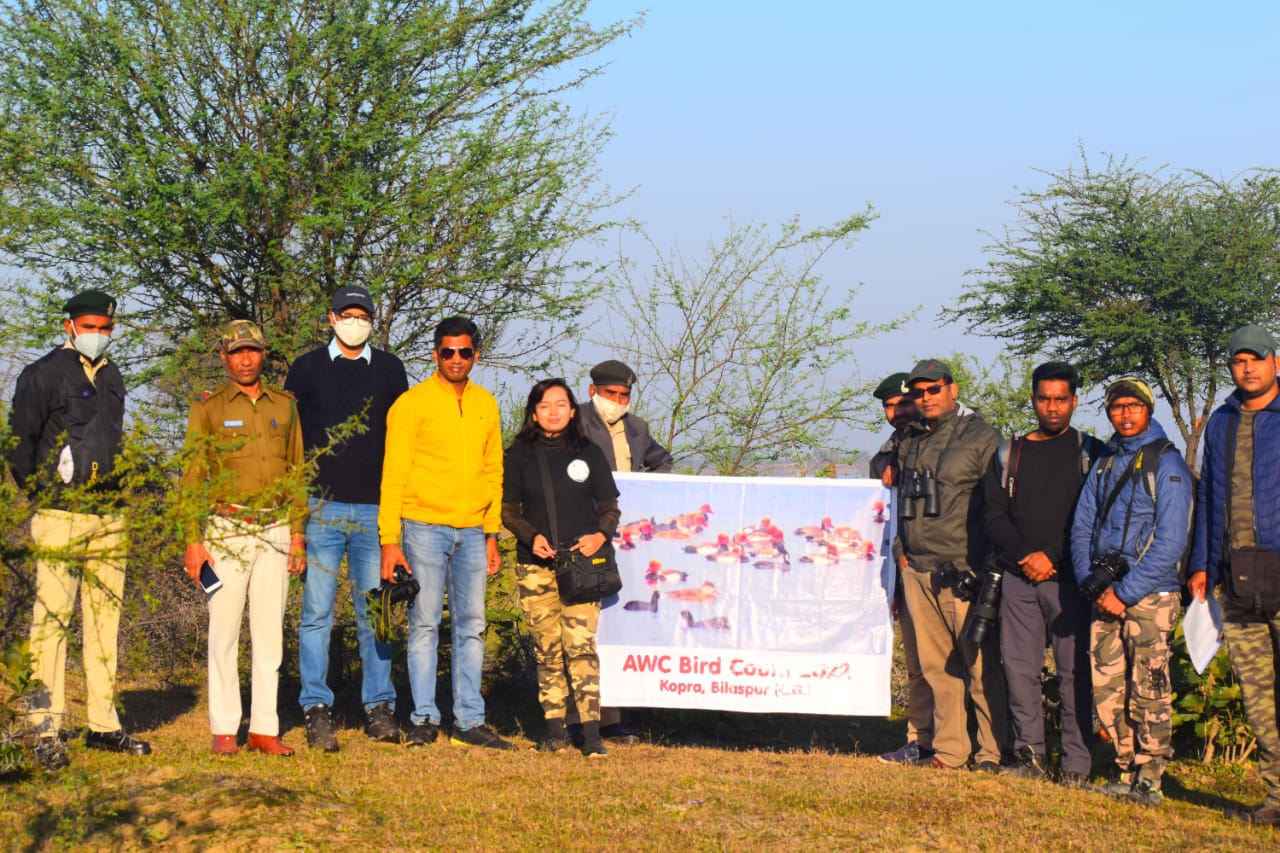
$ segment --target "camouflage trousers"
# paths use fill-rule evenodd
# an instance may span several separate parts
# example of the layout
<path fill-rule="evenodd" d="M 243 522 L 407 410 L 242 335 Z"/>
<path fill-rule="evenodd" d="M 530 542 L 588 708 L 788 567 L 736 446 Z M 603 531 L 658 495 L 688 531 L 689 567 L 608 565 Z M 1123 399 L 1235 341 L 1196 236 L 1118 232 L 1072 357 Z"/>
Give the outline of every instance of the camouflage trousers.
<path fill-rule="evenodd" d="M 1280 613 L 1266 613 L 1262 621 L 1252 621 L 1252 614 L 1242 613 L 1224 605 L 1224 631 L 1233 668 L 1240 683 L 1247 718 L 1256 738 L 1260 772 L 1267 789 L 1264 805 L 1280 809 L 1280 728 L 1277 723 L 1277 707 L 1280 703 L 1280 696 L 1277 692 L 1277 671 L 1280 667 Z"/>
<path fill-rule="evenodd" d="M 1114 618 L 1095 610 L 1091 631 L 1092 678 L 1095 707 L 1108 737 L 1114 746 L 1122 781 L 1130 783 L 1142 778 L 1158 786 L 1167 762 L 1172 756 L 1172 694 L 1169 668 L 1171 634 L 1182 608 L 1177 593 L 1152 593 L 1128 608 L 1122 618 Z"/>
<path fill-rule="evenodd" d="M 517 564 L 517 573 L 520 607 L 526 615 L 533 640 L 538 679 L 539 701 L 546 719 L 565 719 L 570 690 L 582 722 L 594 722 L 600 720 L 599 661 L 595 644 L 595 636 L 600 610 L 599 602 L 570 605 L 561 602 L 554 572 L 551 568 L 533 564 Z"/>

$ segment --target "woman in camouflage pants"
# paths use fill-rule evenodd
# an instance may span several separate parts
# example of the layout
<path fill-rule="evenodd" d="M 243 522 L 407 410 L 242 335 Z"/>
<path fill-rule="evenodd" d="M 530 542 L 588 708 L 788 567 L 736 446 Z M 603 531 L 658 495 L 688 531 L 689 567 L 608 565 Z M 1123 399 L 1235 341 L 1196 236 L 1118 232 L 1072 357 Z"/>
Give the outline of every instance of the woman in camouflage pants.
<path fill-rule="evenodd" d="M 517 572 L 521 609 L 526 613 L 534 641 L 539 685 L 539 698 L 547 724 L 547 733 L 537 746 L 543 752 L 569 749 L 564 723 L 570 690 L 583 723 L 583 754 L 593 758 L 607 754 L 599 732 L 599 662 L 594 642 L 600 603 L 565 604 L 561 601 L 553 565 L 557 549 L 578 551 L 589 558 L 611 540 L 619 519 L 618 491 L 603 453 L 584 437 L 572 391 L 562 379 L 547 379 L 536 384 L 529 394 L 523 426 L 505 456 L 502 522 L 517 538 Z M 557 543 L 553 534 L 548 507 L 548 490 L 555 507 Z M 546 460 L 549 483 L 544 483 L 539 456 Z"/>

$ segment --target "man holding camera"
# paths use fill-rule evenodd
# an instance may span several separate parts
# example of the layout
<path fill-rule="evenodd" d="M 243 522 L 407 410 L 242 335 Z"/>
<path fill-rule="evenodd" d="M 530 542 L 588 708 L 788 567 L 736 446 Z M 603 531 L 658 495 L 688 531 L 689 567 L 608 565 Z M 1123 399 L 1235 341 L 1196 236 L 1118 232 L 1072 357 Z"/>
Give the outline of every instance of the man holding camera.
<path fill-rule="evenodd" d="M 441 320 L 434 332 L 435 373 L 400 396 L 389 412 L 378 521 L 382 580 L 394 581 L 397 566 L 406 567 L 422 589 L 409 609 L 408 665 L 414 703 L 408 745 L 416 748 L 436 741 L 442 717 L 436 701 L 438 637 L 446 591 L 448 596 L 452 641 L 453 728 L 451 744 L 509 750 L 516 749 L 485 724 L 485 704 L 480 690 L 483 669 L 487 577 L 496 574 L 502 565 L 497 545 L 503 478 L 503 455 L 500 414 L 494 395 L 469 380 L 482 344 L 476 323 L 463 316 Z"/>
<path fill-rule="evenodd" d="M 341 286 L 332 300 L 328 320 L 334 336 L 328 344 L 300 356 L 290 368 L 284 387 L 296 396 L 305 451 L 318 454 L 306 532 L 307 561 L 299 627 L 300 703 L 304 711 L 308 748 L 331 752 L 339 750 L 331 708 L 335 697 L 326 682 L 338 579 L 344 555 L 349 572 L 362 674 L 361 699 L 366 718 L 365 733 L 376 742 L 400 743 L 401 733 L 394 715 L 396 695 L 391 678 L 391 646 L 377 641 L 368 620 L 366 592 L 379 587 L 381 556 L 377 518 L 388 409 L 408 387 L 405 369 L 398 357 L 368 344 L 374 312 L 372 297 L 362 286 Z M 340 441 L 331 441 L 331 430 L 346 430 Z"/>
<path fill-rule="evenodd" d="M 1087 780 L 1091 768 L 1092 706 L 1088 658 L 1090 611 L 1075 582 L 1067 549 L 1073 513 L 1083 483 L 1093 461 L 1103 452 L 1102 442 L 1071 427 L 1071 419 L 1078 402 L 1079 373 L 1073 365 L 1061 362 L 1039 364 L 1032 374 L 1032 402 L 1038 429 L 1001 443 L 984 478 L 985 531 L 1002 574 L 999 605 L 1000 647 L 1009 699 L 1009 715 L 1014 728 L 1015 764 L 1005 772 L 1029 778 L 1045 778 L 1047 765 L 1041 672 L 1044 666 L 1046 634 L 1052 646 L 1061 699 L 1063 784 L 1079 787 Z"/>
<path fill-rule="evenodd" d="M 1276 379 L 1280 364 L 1274 337 L 1261 326 L 1246 325 L 1230 336 L 1228 364 L 1235 389 L 1211 417 L 1206 428 L 1188 587 L 1201 601 L 1222 580 L 1223 623 L 1231 661 L 1242 687 L 1245 710 L 1257 741 L 1260 771 L 1267 788 L 1264 804 L 1241 815 L 1255 824 L 1280 826 L 1280 738 L 1276 678 L 1280 665 L 1280 390 Z"/>
<path fill-rule="evenodd" d="M 1071 560 L 1081 593 L 1094 603 L 1091 644 L 1093 694 L 1097 713 L 1115 750 L 1120 779 L 1099 789 L 1150 806 L 1162 801 L 1160 786 L 1164 768 L 1172 753 L 1172 699 L 1169 667 L 1171 634 L 1180 612 L 1178 566 L 1187 545 L 1192 501 L 1192 481 L 1189 469 L 1152 415 L 1155 395 L 1146 383 L 1134 377 L 1124 377 L 1106 387 L 1106 412 L 1116 432 L 1108 444 L 1108 452 L 1095 463 L 1081 492 L 1071 534 Z"/>
<path fill-rule="evenodd" d="M 934 697 L 933 768 L 961 769 L 974 757 L 976 770 L 997 772 L 1005 739 L 1004 685 L 992 633 L 979 645 L 963 634 L 985 553 L 981 481 L 1001 436 L 976 412 L 958 402 L 958 387 L 946 362 L 930 358 L 916 364 L 906 383 L 922 419 L 909 425 L 899 453 L 901 468 L 898 484 L 899 528 L 894 550 L 903 579 L 905 602 L 913 620 L 920 665 Z M 975 757 L 970 739 L 966 698 L 971 700 L 977 726 L 978 749 Z"/>

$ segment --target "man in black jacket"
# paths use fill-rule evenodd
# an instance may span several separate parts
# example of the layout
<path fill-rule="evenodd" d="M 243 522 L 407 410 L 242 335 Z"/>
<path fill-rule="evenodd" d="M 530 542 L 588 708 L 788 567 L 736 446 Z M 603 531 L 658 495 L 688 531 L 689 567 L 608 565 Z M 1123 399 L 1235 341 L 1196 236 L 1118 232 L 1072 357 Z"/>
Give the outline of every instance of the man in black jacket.
<path fill-rule="evenodd" d="M 984 478 L 985 532 L 1004 569 L 999 610 L 1001 651 L 1015 736 L 1015 763 L 1007 772 L 1029 778 L 1045 778 L 1047 765 L 1041 676 L 1045 654 L 1044 638 L 1048 635 L 1054 654 L 1061 700 L 1062 738 L 1062 782 L 1078 787 L 1086 781 L 1091 768 L 1092 702 L 1089 662 L 1090 605 L 1079 592 L 1067 547 L 1075 504 L 1093 459 L 1104 451 L 1102 442 L 1071 427 L 1070 422 L 1078 401 L 1079 374 L 1074 366 L 1059 361 L 1039 365 L 1032 374 L 1032 402 L 1039 426 L 1033 432 L 1002 442 Z"/>
<path fill-rule="evenodd" d="M 119 369 L 105 357 L 116 306 L 115 298 L 93 289 L 75 295 L 64 305 L 67 342 L 26 367 L 19 376 L 10 414 L 11 429 L 17 441 L 9 456 L 12 473 L 37 506 L 30 528 L 37 555 L 35 602 L 30 634 L 33 674 L 42 684 L 28 701 L 28 719 L 37 737 L 36 758 L 47 769 L 58 769 L 70 763 L 58 734 L 65 717 L 65 647 L 76 596 L 80 593 L 83 624 L 83 658 L 87 697 L 87 747 L 140 755 L 150 753 L 150 745 L 123 732 L 115 705 L 118 630 L 127 546 L 123 521 L 118 515 L 114 464 L 122 445 L 125 390 Z"/>

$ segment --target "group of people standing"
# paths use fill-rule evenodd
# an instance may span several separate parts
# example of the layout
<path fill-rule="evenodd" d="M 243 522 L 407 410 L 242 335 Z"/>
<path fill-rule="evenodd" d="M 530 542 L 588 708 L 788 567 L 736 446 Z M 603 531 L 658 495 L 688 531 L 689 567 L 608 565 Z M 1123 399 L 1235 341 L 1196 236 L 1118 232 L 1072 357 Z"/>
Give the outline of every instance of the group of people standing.
<path fill-rule="evenodd" d="M 1122 377 L 1104 388 L 1104 408 L 1115 432 L 1106 444 L 1070 426 L 1078 401 L 1079 374 L 1071 364 L 1050 361 L 1034 369 L 1031 386 L 1037 429 L 1005 440 L 960 398 L 960 390 L 947 363 L 931 358 L 886 379 L 875 391 L 895 432 L 871 464 L 871 474 L 896 490 L 898 526 L 893 551 L 899 572 L 898 613 L 908 675 L 907 744 L 879 757 L 885 762 L 1049 778 L 1041 679 L 1047 645 L 1052 649 L 1059 687 L 1061 718 L 1060 782 L 1157 806 L 1165 767 L 1173 753 L 1170 642 L 1182 608 L 1182 590 L 1203 601 L 1220 582 L 1226 640 L 1256 738 L 1267 795 L 1263 805 L 1239 815 L 1259 824 L 1280 825 L 1280 735 L 1277 731 L 1276 669 L 1280 654 L 1280 362 L 1271 333 L 1249 324 L 1230 336 L 1227 361 L 1235 389 L 1209 419 L 1198 483 L 1156 419 L 1153 389 L 1138 377 Z M 1095 712 L 1116 754 L 1113 779 L 1090 785 Z"/>
<path fill-rule="evenodd" d="M 515 749 L 486 724 L 482 687 L 487 580 L 501 568 L 497 539 L 502 522 L 516 535 L 520 604 L 529 617 L 537 654 L 540 700 L 548 725 L 538 749 L 560 752 L 576 741 L 590 758 L 606 755 L 605 741 L 635 743 L 616 709 L 601 709 L 594 632 L 600 604 L 560 605 L 550 567 L 558 549 L 578 550 L 589 556 L 611 539 L 619 517 L 612 469 L 670 471 L 674 460 L 628 409 L 636 375 L 622 362 L 606 361 L 592 369 L 591 404 L 580 409 L 563 380 L 540 381 L 529 395 L 523 427 L 505 457 L 496 398 L 469 379 L 483 344 L 477 325 L 465 317 L 445 318 L 434 331 L 432 376 L 410 388 L 402 361 L 369 343 L 376 308 L 366 289 L 350 286 L 338 289 L 328 311 L 331 341 L 295 360 L 281 389 L 262 381 L 268 345 L 260 327 L 245 319 L 230 322 L 220 336 L 219 353 L 228 382 L 197 400 L 189 411 L 182 490 L 202 508 L 186 529 L 185 571 L 206 593 L 209 611 L 208 692 L 213 754 L 240 752 L 241 698 L 238 665 L 241 622 L 248 604 L 251 647 L 251 706 L 244 749 L 281 756 L 295 752 L 279 737 L 278 683 L 283 654 L 283 620 L 291 575 L 304 579 L 299 639 L 300 697 L 309 749 L 338 751 L 333 691 L 326 681 L 337 584 L 344 565 L 350 577 L 362 669 L 361 692 L 366 734 L 375 741 L 422 746 L 441 737 L 442 713 L 436 702 L 438 636 L 447 594 L 452 644 L 453 744 Z M 86 747 L 149 754 L 151 745 L 123 730 L 115 710 L 116 645 L 127 544 L 112 467 L 122 447 L 125 388 L 118 369 L 105 355 L 114 323 L 115 299 L 99 291 L 85 291 L 65 303 L 67 342 L 22 371 L 10 417 L 17 443 L 9 458 L 15 478 L 40 502 L 31 529 L 38 556 L 31 647 L 41 688 L 28 701 L 38 761 L 49 770 L 66 766 L 64 677 L 67 629 L 78 590 L 84 615 L 88 711 Z M 408 576 L 419 588 L 409 607 L 408 665 L 413 702 L 407 738 L 396 718 L 390 644 L 376 638 L 365 593 Z"/>

